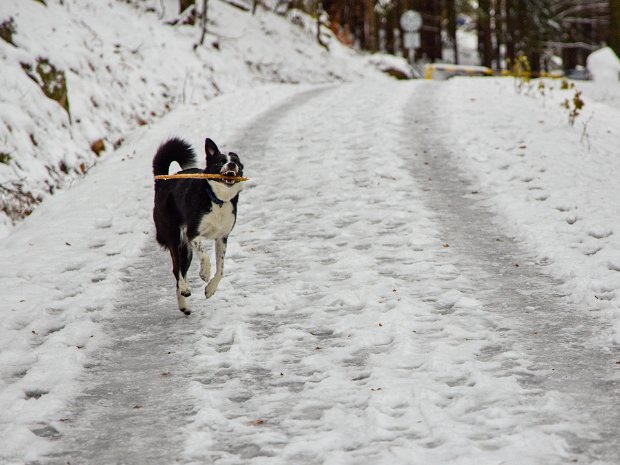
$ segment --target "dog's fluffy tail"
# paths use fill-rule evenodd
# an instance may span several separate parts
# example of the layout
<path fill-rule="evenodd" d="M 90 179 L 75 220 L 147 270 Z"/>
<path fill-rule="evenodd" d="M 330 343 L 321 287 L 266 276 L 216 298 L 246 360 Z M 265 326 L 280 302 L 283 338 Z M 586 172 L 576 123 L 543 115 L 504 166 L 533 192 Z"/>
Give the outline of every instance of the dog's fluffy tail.
<path fill-rule="evenodd" d="M 179 138 L 171 138 L 160 146 L 157 151 L 153 160 L 153 171 L 154 175 L 168 175 L 170 164 L 175 161 L 184 169 L 195 167 L 196 163 L 196 156 L 192 147 L 185 141 Z"/>

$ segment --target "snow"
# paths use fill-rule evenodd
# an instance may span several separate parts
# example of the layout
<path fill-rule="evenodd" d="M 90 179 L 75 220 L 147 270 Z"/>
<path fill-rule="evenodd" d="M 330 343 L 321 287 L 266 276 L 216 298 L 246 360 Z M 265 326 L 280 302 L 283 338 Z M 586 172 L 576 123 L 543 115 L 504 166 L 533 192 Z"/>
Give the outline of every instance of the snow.
<path fill-rule="evenodd" d="M 613 50 L 609 47 L 604 47 L 589 55 L 587 61 L 587 67 L 594 79 L 599 84 L 604 83 L 606 84 L 617 85 L 620 80 L 620 59 L 615 54 Z"/>
<path fill-rule="evenodd" d="M 456 78 L 442 83 L 397 82 L 369 69 L 368 62 L 331 41 L 329 52 L 313 43 L 313 32 L 262 10 L 256 18 L 223 2 L 211 1 L 211 30 L 206 47 L 192 51 L 196 30 L 163 26 L 177 3 L 168 1 L 163 19 L 156 0 L 137 7 L 121 2 L 72 1 L 39 3 L 10 0 L 0 6 L 2 17 L 15 16 L 17 49 L 1 41 L 3 99 L 0 112 L 2 146 L 20 154 L 20 165 L 0 165 L 1 183 L 20 179 L 45 198 L 29 217 L 12 228 L 6 221 L 0 255 L 0 463 L 66 462 L 77 445 L 104 444 L 106 450 L 81 451 L 88 458 L 70 463 L 131 462 L 128 453 L 158 455 L 158 445 L 175 455 L 162 463 L 511 464 L 617 463 L 616 376 L 609 363 L 620 340 L 619 278 L 620 261 L 617 138 L 620 128 L 619 87 L 582 83 L 586 105 L 572 127 L 561 103 L 576 93 L 550 80 L 517 93 L 511 78 Z M 214 298 L 204 301 L 195 260 L 190 271 L 192 317 L 177 312 L 168 255 L 153 244 L 151 159 L 158 145 L 169 136 L 183 136 L 198 149 L 209 136 L 223 149 L 239 152 L 250 180 L 240 199 L 238 222 L 229 241 L 225 275 Z M 22 73 L 19 62 L 43 54 L 68 72 L 73 122 Z M 62 161 L 72 167 L 84 160 L 91 169 L 51 196 L 39 187 L 57 175 L 45 169 Z M 180 363 L 170 366 L 152 348 L 175 345 Z M 135 378 L 113 363 L 129 354 L 142 371 Z M 97 163 L 87 147 L 101 136 L 109 147 Z M 478 244 L 482 256 L 496 240 L 506 248 L 480 259 L 465 240 Z M 158 397 L 164 365 L 175 395 Z M 133 442 L 134 451 L 116 449 L 110 431 Z M 558 334 L 586 334 L 586 339 L 554 340 Z M 438 185 L 464 189 L 443 198 Z M 140 416 L 144 427 L 133 437 L 133 416 Z M 538 338 L 553 318 L 560 329 Z M 124 396 L 132 387 L 145 409 Z M 159 429 L 159 436 L 139 437 L 150 426 Z M 525 262 L 506 264 L 500 251 Z M 456 209 L 465 216 L 445 222 Z M 507 283 L 518 292 L 502 294 Z M 100 378 L 87 374 L 97 365 Z"/>
<path fill-rule="evenodd" d="M 616 270 L 620 245 L 619 226 L 617 220 L 620 216 L 616 179 L 619 168 L 617 157 L 617 135 L 620 131 L 620 106 L 615 106 L 620 95 L 620 85 L 607 89 L 615 97 L 611 100 L 597 101 L 586 98 L 584 109 L 572 128 L 567 123 L 568 111 L 560 106 L 565 99 L 572 99 L 576 91 L 584 87 L 581 82 L 576 83 L 577 88 L 561 90 L 559 81 L 545 81 L 545 96 L 539 95 L 535 89 L 528 96 L 515 93 L 511 78 L 485 80 L 459 80 L 448 83 L 443 94 L 441 107 L 449 129 L 450 141 L 464 166 L 477 180 L 481 191 L 492 196 L 504 225 L 531 250 L 535 251 L 537 259 L 547 264 L 551 273 L 566 281 L 565 290 L 576 302 L 601 315 L 613 327 L 600 336 L 610 345 L 620 343 L 620 315 L 616 293 L 620 280 Z M 587 87 L 594 94 L 594 87 Z"/>
<path fill-rule="evenodd" d="M 396 73 L 406 79 L 412 79 L 416 76 L 413 69 L 404 58 L 384 53 L 377 53 L 368 57 L 368 62 L 379 69 L 379 71 Z"/>

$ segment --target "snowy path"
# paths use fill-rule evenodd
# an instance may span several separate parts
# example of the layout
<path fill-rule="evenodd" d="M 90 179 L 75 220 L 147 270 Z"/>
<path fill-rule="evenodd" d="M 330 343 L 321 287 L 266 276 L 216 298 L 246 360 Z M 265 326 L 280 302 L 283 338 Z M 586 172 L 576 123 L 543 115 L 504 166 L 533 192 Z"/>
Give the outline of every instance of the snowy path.
<path fill-rule="evenodd" d="M 168 263 L 162 260 L 160 251 L 151 245 L 145 254 L 135 265 L 123 270 L 127 284 L 115 306 L 116 310 L 114 319 L 105 322 L 104 330 L 112 339 L 110 346 L 98 354 L 98 359 L 89 365 L 83 380 L 88 387 L 85 393 L 77 399 L 77 408 L 69 416 L 72 430 L 64 450 L 54 455 L 53 461 L 76 464 L 157 463 L 174 463 L 180 456 L 178 431 L 192 410 L 192 405 L 182 393 L 192 368 L 187 351 L 195 338 L 191 321 L 180 318 L 168 308 L 169 288 L 162 284 L 162 278 L 170 273 Z"/>
<path fill-rule="evenodd" d="M 182 318 L 175 309 L 167 255 L 148 245 L 144 258 L 128 271 L 132 279 L 116 308 L 123 316 L 110 321 L 107 331 L 120 342 L 94 366 L 85 395 L 78 400 L 76 422 L 64 424 L 53 461 L 77 463 L 356 464 L 512 464 L 617 463 L 618 446 L 612 434 L 618 389 L 606 381 L 607 357 L 588 346 L 588 327 L 597 325 L 576 317 L 554 292 L 554 285 L 495 225 L 480 196 L 470 195 L 454 169 L 433 155 L 447 156 L 432 116 L 432 89 L 418 84 L 390 84 L 383 82 L 324 88 L 298 94 L 240 129 L 219 146 L 238 150 L 255 185 L 241 196 L 239 224 L 231 237 L 225 278 L 213 299 L 204 303 L 195 278 L 192 317 Z M 200 121 L 198 110 L 178 126 L 188 128 Z M 209 128 L 199 126 L 192 138 L 206 134 Z"/>

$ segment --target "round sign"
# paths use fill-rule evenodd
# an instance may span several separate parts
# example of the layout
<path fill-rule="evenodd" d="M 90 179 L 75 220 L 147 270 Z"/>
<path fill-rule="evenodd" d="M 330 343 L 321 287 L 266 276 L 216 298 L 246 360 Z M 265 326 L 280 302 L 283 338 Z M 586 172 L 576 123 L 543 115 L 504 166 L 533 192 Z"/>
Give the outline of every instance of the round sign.
<path fill-rule="evenodd" d="M 403 30 L 407 32 L 417 32 L 420 28 L 422 24 L 422 19 L 421 15 L 417 11 L 411 10 L 406 10 L 401 16 L 400 20 L 400 24 Z"/>

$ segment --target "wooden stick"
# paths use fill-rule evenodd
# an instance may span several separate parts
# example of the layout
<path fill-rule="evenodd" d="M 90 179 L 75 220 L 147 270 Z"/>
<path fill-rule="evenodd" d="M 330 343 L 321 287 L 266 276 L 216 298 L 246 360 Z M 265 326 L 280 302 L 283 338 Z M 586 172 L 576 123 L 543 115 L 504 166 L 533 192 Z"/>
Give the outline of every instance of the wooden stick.
<path fill-rule="evenodd" d="M 185 179 L 214 179 L 231 180 L 237 182 L 241 182 L 248 181 L 248 178 L 242 177 L 238 177 L 226 176 L 219 174 L 197 173 L 183 173 L 185 174 L 163 175 L 158 175 L 154 176 L 155 181 L 156 180 Z"/>

